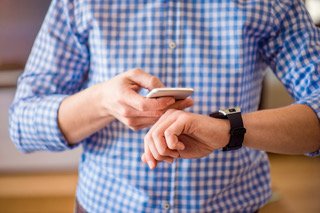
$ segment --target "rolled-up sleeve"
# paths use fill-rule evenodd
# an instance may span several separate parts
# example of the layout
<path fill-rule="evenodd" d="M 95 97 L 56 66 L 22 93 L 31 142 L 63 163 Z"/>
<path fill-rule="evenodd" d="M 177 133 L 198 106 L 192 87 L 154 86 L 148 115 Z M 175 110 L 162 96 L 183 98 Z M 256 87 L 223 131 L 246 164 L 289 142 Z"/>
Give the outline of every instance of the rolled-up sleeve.
<path fill-rule="evenodd" d="M 65 0 L 61 1 L 54 0 L 51 4 L 46 17 L 34 44 L 23 74 L 19 77 L 16 95 L 9 111 L 9 125 L 11 139 L 19 150 L 23 152 L 30 152 L 39 150 L 60 151 L 72 148 L 68 144 L 59 128 L 57 118 L 59 107 L 64 98 L 81 90 L 87 71 L 88 73 L 89 56 L 85 38 L 78 35 L 75 15 L 76 11 L 75 5 L 70 1 Z"/>
<path fill-rule="evenodd" d="M 295 104 L 306 104 L 312 108 L 320 121 L 320 29 L 315 26 L 312 21 L 310 16 L 303 5 L 302 1 L 295 0 L 293 1 L 272 1 L 272 11 L 269 11 L 273 18 L 273 23 L 271 23 L 271 29 L 270 36 L 260 42 L 261 52 L 272 69 L 291 95 L 295 100 Z M 317 152 L 306 154 L 310 156 L 320 155 L 320 149 Z"/>

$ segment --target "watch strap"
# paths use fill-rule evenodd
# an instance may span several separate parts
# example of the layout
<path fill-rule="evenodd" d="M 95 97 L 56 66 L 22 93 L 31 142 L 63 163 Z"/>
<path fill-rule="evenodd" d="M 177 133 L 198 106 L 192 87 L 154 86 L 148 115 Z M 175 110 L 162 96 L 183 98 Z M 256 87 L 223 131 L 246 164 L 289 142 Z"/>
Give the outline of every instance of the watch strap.
<path fill-rule="evenodd" d="M 215 118 L 222 119 L 228 119 L 230 123 L 230 138 L 229 142 L 226 146 L 222 148 L 222 151 L 226 151 L 239 149 L 243 146 L 242 145 L 244 138 L 244 134 L 246 133 L 246 129 L 244 128 L 241 114 L 241 110 L 238 106 L 237 108 L 233 108 L 225 110 L 221 110 L 214 112 L 210 113 L 210 116 Z"/>
<path fill-rule="evenodd" d="M 239 112 L 240 113 L 227 114 L 226 116 L 230 123 L 231 128 L 230 131 L 230 139 L 229 143 L 221 150 L 226 151 L 239 149 L 243 146 L 242 145 L 244 138 L 244 134 L 246 133 L 246 129 L 243 127 L 243 123 L 241 113 Z"/>

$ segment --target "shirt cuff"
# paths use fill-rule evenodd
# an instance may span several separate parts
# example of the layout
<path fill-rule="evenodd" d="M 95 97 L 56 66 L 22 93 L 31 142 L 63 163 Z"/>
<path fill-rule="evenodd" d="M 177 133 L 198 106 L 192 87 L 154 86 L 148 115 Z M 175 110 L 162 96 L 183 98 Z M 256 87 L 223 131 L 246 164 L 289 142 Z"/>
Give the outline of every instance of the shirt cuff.
<path fill-rule="evenodd" d="M 315 157 L 320 156 L 320 148 L 318 151 L 310 153 L 304 154 L 307 156 L 311 157 Z"/>
<path fill-rule="evenodd" d="M 318 117 L 319 123 L 320 121 L 320 89 L 316 89 L 312 94 L 307 97 L 302 99 L 295 102 L 295 104 L 304 104 L 310 106 L 314 111 Z M 315 157 L 320 155 L 320 149 L 316 151 L 311 153 L 306 153 L 305 155 L 312 157 Z"/>
<path fill-rule="evenodd" d="M 35 125 L 37 134 L 40 141 L 45 147 L 42 147 L 49 151 L 61 151 L 73 148 L 77 146 L 69 146 L 58 125 L 58 113 L 59 107 L 63 99 L 67 97 L 66 95 L 51 95 L 41 99 L 41 100 L 38 104 L 34 114 L 35 118 Z"/>

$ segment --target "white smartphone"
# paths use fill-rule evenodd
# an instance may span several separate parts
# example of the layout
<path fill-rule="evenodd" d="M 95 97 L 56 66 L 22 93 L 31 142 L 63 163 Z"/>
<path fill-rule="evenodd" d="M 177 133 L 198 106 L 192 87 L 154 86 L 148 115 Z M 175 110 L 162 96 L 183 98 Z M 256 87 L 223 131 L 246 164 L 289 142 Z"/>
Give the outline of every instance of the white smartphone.
<path fill-rule="evenodd" d="M 151 98 L 168 97 L 173 97 L 177 100 L 185 99 L 189 96 L 194 92 L 194 89 L 192 88 L 155 88 L 146 95 L 147 98 Z"/>

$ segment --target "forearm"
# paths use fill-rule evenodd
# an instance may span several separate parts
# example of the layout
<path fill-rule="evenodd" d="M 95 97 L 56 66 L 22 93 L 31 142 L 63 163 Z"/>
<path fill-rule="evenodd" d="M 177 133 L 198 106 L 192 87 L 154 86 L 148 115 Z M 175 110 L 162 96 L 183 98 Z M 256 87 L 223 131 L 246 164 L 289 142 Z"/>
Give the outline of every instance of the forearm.
<path fill-rule="evenodd" d="M 58 122 L 60 129 L 70 145 L 73 145 L 78 143 L 82 140 L 101 129 L 114 119 L 114 117 L 108 114 L 101 104 L 102 99 L 99 90 L 95 89 L 100 85 L 96 85 L 92 87 L 82 91 L 63 100 L 59 108 L 58 115 Z"/>
<path fill-rule="evenodd" d="M 244 125 L 247 130 L 243 145 L 257 149 L 276 153 L 289 154 L 304 154 L 317 151 L 320 147 L 320 126 L 319 121 L 315 113 L 308 105 L 296 104 L 281 108 L 268 110 L 263 110 L 243 115 L 243 119 Z"/>
<path fill-rule="evenodd" d="M 133 130 L 138 130 L 153 125 L 166 110 L 170 108 L 179 109 L 183 109 L 193 105 L 192 99 L 187 99 L 179 101 L 175 101 L 173 97 L 147 98 L 137 93 L 142 87 L 151 90 L 154 88 L 164 87 L 160 80 L 153 76 L 137 68 L 123 73 L 105 82 L 100 83 L 67 98 L 61 103 L 58 114 L 58 122 L 60 128 L 70 145 L 75 144 L 99 130 L 115 119 L 119 120 L 122 123 Z"/>

